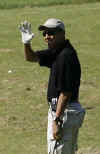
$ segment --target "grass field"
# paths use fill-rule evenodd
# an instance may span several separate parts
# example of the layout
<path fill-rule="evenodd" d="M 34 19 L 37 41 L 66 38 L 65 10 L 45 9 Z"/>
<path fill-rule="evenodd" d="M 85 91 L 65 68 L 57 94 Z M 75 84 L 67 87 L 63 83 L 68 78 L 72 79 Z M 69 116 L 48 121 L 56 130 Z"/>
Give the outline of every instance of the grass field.
<path fill-rule="evenodd" d="M 35 33 L 35 37 L 32 42 L 32 47 L 36 50 L 47 47 L 43 40 L 41 33 L 36 30 L 39 24 L 44 22 L 46 18 L 54 17 L 59 18 L 63 20 L 65 24 L 67 32 L 66 35 L 71 41 L 77 50 L 81 62 L 82 68 L 82 78 L 80 92 L 80 101 L 86 109 L 87 113 L 85 119 L 84 124 L 80 131 L 79 142 L 79 154 L 100 154 L 100 103 L 100 45 L 100 3 L 90 3 L 92 4 L 74 5 L 62 5 L 43 7 L 36 7 L 32 8 L 28 7 L 22 9 L 20 8 L 8 10 L 0 10 L 0 154 L 46 154 L 46 136 L 47 116 L 48 106 L 46 102 L 46 93 L 48 80 L 49 70 L 46 68 L 40 68 L 38 64 L 26 62 L 24 59 L 23 48 L 21 41 L 20 33 L 18 29 L 18 26 L 21 21 L 27 20 L 31 22 L 33 31 Z"/>

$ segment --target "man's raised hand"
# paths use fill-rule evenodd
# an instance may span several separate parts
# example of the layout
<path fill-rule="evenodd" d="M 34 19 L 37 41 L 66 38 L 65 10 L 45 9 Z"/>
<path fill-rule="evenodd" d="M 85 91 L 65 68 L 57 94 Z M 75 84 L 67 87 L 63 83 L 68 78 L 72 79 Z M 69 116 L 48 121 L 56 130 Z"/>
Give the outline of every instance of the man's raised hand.
<path fill-rule="evenodd" d="M 32 33 L 31 28 L 31 24 L 29 22 L 25 21 L 19 25 L 19 27 L 22 37 L 22 42 L 25 44 L 29 44 L 33 37 L 34 37 L 34 33 Z"/>

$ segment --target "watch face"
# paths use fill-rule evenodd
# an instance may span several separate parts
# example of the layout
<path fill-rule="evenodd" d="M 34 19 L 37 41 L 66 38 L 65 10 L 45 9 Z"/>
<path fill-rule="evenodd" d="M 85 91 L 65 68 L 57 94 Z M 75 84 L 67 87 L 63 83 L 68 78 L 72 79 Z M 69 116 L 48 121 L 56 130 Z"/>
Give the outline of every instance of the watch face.
<path fill-rule="evenodd" d="M 60 121 L 59 117 L 55 117 L 54 120 L 55 121 L 57 122 Z"/>

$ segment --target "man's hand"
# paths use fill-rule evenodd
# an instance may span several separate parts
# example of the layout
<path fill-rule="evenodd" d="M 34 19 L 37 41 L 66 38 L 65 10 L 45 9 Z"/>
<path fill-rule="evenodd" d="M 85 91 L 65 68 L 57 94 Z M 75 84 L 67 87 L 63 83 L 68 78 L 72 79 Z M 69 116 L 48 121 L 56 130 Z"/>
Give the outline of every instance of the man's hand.
<path fill-rule="evenodd" d="M 19 25 L 20 32 L 21 30 L 22 38 L 22 42 L 25 44 L 29 44 L 33 37 L 34 37 L 34 33 L 32 33 L 31 28 L 31 24 L 26 21 L 22 23 Z"/>
<path fill-rule="evenodd" d="M 60 140 L 62 136 L 62 134 L 61 125 L 59 125 L 55 122 L 57 121 L 53 121 L 53 127 L 52 125 L 53 131 L 53 136 L 55 140 Z"/>

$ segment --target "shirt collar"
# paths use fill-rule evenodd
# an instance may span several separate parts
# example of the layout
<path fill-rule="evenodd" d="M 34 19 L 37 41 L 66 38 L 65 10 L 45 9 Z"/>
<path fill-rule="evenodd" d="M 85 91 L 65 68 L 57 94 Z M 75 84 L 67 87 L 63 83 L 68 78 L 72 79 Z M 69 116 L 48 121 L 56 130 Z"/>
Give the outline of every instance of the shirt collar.
<path fill-rule="evenodd" d="M 66 40 L 65 40 L 63 44 L 58 48 L 54 49 L 50 49 L 53 50 L 51 52 L 55 55 L 57 56 L 61 51 L 62 53 L 62 51 L 65 47 L 69 46 L 70 43 L 68 39 Z"/>

